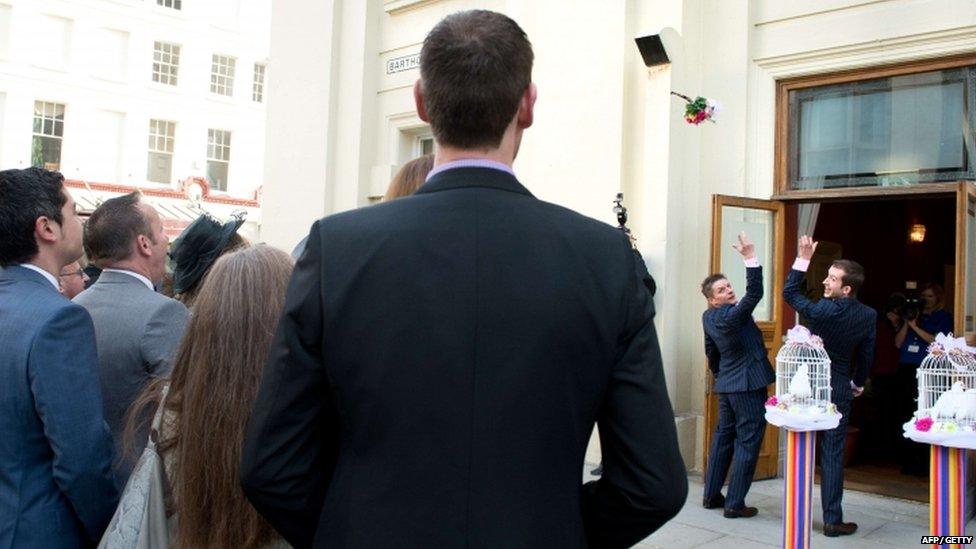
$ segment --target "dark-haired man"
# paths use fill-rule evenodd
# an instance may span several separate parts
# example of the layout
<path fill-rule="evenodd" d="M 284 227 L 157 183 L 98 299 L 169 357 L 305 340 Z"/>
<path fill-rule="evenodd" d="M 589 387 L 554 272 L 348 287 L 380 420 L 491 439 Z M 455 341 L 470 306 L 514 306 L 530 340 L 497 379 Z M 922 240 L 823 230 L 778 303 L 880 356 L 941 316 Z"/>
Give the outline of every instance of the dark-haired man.
<path fill-rule="evenodd" d="M 168 242 L 160 217 L 152 206 L 140 200 L 138 192 L 108 199 L 93 212 L 85 227 L 84 238 L 85 250 L 90 261 L 102 268 L 102 273 L 96 282 L 73 300 L 87 309 L 93 320 L 98 348 L 99 367 L 106 418 L 116 445 L 118 460 L 116 470 L 120 486 L 124 486 L 138 453 L 123 456 L 122 436 L 128 408 L 152 378 L 167 375 L 187 321 L 188 313 L 185 305 L 154 291 L 154 285 L 160 282 L 164 274 Z M 141 448 L 147 433 L 142 432 L 134 449 Z"/>
<path fill-rule="evenodd" d="M 92 321 L 84 308 L 72 303 L 60 294 L 57 277 L 62 269 L 82 255 L 82 225 L 72 197 L 64 187 L 61 174 L 36 168 L 0 171 L 0 317 L 0 455 L 0 547 L 36 548 L 93 546 L 99 540 L 119 500 L 111 470 L 112 443 L 104 422 Z"/>
<path fill-rule="evenodd" d="M 783 291 L 784 300 L 799 313 L 813 333 L 820 336 L 831 361 L 831 399 L 842 416 L 838 428 L 819 433 L 821 460 L 821 495 L 823 511 L 824 534 L 829 537 L 853 534 L 857 528 L 857 523 L 843 521 L 842 505 L 843 485 L 843 454 L 852 399 L 862 393 L 874 355 L 877 316 L 875 311 L 857 300 L 857 293 L 865 281 L 864 269 L 852 260 L 838 260 L 833 262 L 823 283 L 824 289 L 823 298 L 814 303 L 804 296 L 801 286 L 817 245 L 811 237 L 803 235 L 798 241 L 798 256 L 787 278 Z M 852 372 L 852 358 L 856 359 Z"/>
<path fill-rule="evenodd" d="M 424 185 L 412 196 L 318 220 L 296 268 L 247 432 L 241 471 L 245 492 L 261 514 L 294 546 L 395 547 L 623 547 L 633 545 L 676 514 L 686 499 L 687 483 L 661 364 L 650 295 L 638 278 L 630 245 L 622 231 L 533 197 L 514 175 L 512 165 L 524 131 L 532 124 L 537 88 L 531 83 L 532 49 L 522 29 L 507 16 L 487 11 L 467 11 L 446 17 L 428 34 L 421 51 L 421 78 L 413 88 L 419 117 L 430 124 L 437 143 L 434 166 Z M 600 480 L 580 486 L 585 449 L 595 422 L 599 423 L 605 472 Z"/>
<path fill-rule="evenodd" d="M 708 508 L 724 507 L 725 518 L 747 518 L 757 515 L 758 508 L 745 506 L 745 498 L 753 478 L 766 425 L 764 418 L 767 386 L 776 380 L 761 333 L 751 315 L 763 296 L 762 268 L 755 256 L 755 247 L 743 232 L 736 246 L 746 265 L 747 286 L 745 296 L 739 301 L 727 278 L 721 274 L 712 274 L 704 280 L 701 288 L 709 306 L 702 318 L 708 366 L 715 378 L 713 391 L 719 395 L 719 421 L 712 439 L 704 485 L 703 507 Z M 727 497 L 722 496 L 721 489 L 731 466 Z"/>

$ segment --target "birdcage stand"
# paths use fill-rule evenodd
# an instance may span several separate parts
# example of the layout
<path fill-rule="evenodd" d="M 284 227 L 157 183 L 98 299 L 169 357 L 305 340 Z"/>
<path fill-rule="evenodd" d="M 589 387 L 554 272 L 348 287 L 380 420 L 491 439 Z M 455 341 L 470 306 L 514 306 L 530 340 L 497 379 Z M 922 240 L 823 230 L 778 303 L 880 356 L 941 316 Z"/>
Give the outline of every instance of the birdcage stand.
<path fill-rule="evenodd" d="M 807 549 L 810 545 L 810 538 L 812 515 L 812 495 L 816 438 L 816 431 L 796 431 L 785 429 L 787 435 L 783 506 L 783 549 Z"/>
<path fill-rule="evenodd" d="M 965 500 L 968 452 L 966 449 L 935 445 L 931 445 L 930 478 L 930 534 L 934 536 L 965 536 L 966 508 Z M 933 544 L 932 548 L 961 549 L 963 544 Z"/>

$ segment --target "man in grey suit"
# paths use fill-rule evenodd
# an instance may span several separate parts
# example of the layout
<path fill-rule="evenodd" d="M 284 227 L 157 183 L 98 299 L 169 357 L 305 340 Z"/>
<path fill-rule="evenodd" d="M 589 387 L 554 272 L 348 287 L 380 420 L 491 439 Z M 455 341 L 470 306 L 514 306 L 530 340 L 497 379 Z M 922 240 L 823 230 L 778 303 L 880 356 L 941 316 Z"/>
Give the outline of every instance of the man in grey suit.
<path fill-rule="evenodd" d="M 73 300 L 87 309 L 94 323 L 105 414 L 117 451 L 116 473 L 121 486 L 125 483 L 138 454 L 123 455 L 122 437 L 128 408 L 152 378 L 168 375 L 188 317 L 188 311 L 183 304 L 156 292 L 153 287 L 164 275 L 168 242 L 159 215 L 152 206 L 140 200 L 140 194 L 133 193 L 108 200 L 94 211 L 85 227 L 84 244 L 89 259 L 103 270 L 97 282 Z M 143 444 L 147 433 L 140 433 L 137 443 Z"/>

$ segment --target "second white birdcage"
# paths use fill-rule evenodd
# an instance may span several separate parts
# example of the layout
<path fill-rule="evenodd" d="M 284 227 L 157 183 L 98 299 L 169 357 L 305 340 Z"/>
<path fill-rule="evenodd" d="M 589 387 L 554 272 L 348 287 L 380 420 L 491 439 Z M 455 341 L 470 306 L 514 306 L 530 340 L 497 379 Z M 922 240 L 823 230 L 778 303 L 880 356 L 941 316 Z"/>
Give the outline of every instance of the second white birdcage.
<path fill-rule="evenodd" d="M 804 326 L 798 326 L 788 331 L 786 343 L 780 348 L 776 358 L 776 398 L 780 408 L 796 414 L 815 414 L 827 412 L 831 407 L 830 360 L 819 337 L 813 335 Z"/>
<path fill-rule="evenodd" d="M 968 431 L 972 431 L 976 425 L 976 357 L 961 338 L 953 339 L 951 335 L 939 334 L 935 343 L 930 346 L 928 354 L 917 371 L 918 383 L 918 398 L 916 418 L 929 418 L 940 427 Z"/>

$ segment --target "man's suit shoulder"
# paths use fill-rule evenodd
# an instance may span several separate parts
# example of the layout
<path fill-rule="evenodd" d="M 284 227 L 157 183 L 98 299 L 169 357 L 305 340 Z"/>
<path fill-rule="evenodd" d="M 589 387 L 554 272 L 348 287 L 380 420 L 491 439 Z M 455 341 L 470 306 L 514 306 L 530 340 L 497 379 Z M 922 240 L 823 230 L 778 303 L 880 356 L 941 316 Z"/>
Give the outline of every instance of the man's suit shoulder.
<path fill-rule="evenodd" d="M 598 238 L 603 238 L 609 241 L 620 241 L 626 239 L 621 230 L 597 219 L 585 215 L 563 206 L 540 200 L 537 200 L 538 205 L 541 210 L 558 221 L 579 230 Z"/>
<path fill-rule="evenodd" d="M 350 231 L 362 236 L 368 236 L 376 232 L 382 233 L 390 230 L 389 223 L 418 210 L 427 209 L 420 205 L 431 197 L 441 193 L 433 193 L 410 196 L 330 215 L 319 219 L 314 225 L 321 234 L 346 234 Z M 614 246 L 626 242 L 626 238 L 620 230 L 604 222 L 587 216 L 563 206 L 540 200 L 530 195 L 506 193 L 499 196 L 525 198 L 524 207 L 534 209 L 533 214 L 545 220 L 558 229 L 572 232 L 577 236 L 584 238 L 588 245 Z"/>
<path fill-rule="evenodd" d="M 22 283 L 17 291 L 21 292 L 22 302 L 28 305 L 22 309 L 29 313 L 28 318 L 36 324 L 41 326 L 47 323 L 53 318 L 63 314 L 70 314 L 75 308 L 85 310 L 81 306 L 70 301 L 60 294 L 52 292 L 36 284 Z"/>
<path fill-rule="evenodd" d="M 101 311 L 103 322 L 108 311 L 128 311 L 137 322 L 150 322 L 154 319 L 183 318 L 188 316 L 188 310 L 182 302 L 146 288 L 128 284 L 123 285 L 99 286 L 95 284 L 74 298 L 75 304 L 82 306 L 97 317 L 95 311 Z"/>

